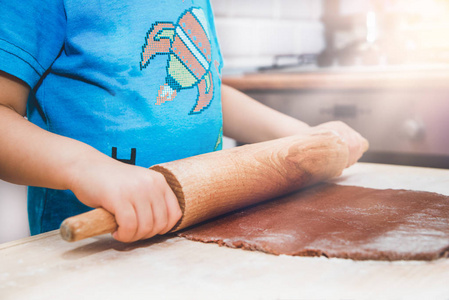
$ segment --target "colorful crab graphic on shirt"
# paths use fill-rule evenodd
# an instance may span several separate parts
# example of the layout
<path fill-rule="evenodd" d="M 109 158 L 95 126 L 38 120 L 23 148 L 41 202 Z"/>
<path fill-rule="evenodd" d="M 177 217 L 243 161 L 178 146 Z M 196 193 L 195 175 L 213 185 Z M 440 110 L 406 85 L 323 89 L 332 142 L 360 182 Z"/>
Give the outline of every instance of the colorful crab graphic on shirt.
<path fill-rule="evenodd" d="M 205 15 L 202 9 L 198 8 L 191 8 L 183 13 L 179 18 L 176 25 L 170 22 L 156 22 L 148 32 L 145 39 L 145 43 L 142 49 L 140 68 L 143 69 L 147 67 L 152 59 L 157 55 L 168 54 L 167 73 L 165 84 L 160 87 L 155 105 L 160 105 L 167 101 L 172 101 L 180 90 L 197 87 L 198 91 L 198 95 L 194 106 L 189 114 L 198 114 L 207 108 L 210 104 L 213 98 L 214 89 L 211 64 L 212 55 L 211 50 L 210 35 Z"/>

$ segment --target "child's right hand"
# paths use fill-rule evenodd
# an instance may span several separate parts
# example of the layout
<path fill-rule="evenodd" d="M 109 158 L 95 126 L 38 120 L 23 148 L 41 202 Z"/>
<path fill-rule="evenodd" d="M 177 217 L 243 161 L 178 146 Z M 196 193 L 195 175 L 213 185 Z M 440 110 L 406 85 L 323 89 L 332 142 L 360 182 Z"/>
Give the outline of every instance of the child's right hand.
<path fill-rule="evenodd" d="M 175 226 L 182 214 L 176 197 L 162 174 L 145 168 L 130 165 L 105 157 L 107 158 L 91 162 L 86 161 L 77 163 L 77 170 L 71 180 L 71 189 L 80 201 L 91 207 L 102 207 L 115 215 L 118 226 L 118 230 L 112 234 L 114 238 L 123 242 L 131 242 L 149 238 L 155 235 L 166 233 Z"/>

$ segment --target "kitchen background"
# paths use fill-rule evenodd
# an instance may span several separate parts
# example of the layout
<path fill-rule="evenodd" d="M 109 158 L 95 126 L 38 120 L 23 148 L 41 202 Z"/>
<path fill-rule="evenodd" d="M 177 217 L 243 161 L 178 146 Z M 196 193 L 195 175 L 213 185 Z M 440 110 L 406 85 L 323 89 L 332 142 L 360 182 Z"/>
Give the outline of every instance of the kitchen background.
<path fill-rule="evenodd" d="M 334 76 L 335 83 L 327 83 L 323 89 L 318 85 L 306 88 L 257 88 L 251 85 L 241 89 L 263 103 L 302 119 L 312 125 L 336 119 L 343 120 L 367 136 L 371 143 L 370 152 L 365 156 L 367 161 L 449 168 L 449 140 L 446 133 L 449 129 L 449 110 L 448 91 L 445 82 L 449 82 L 449 69 L 445 66 L 449 60 L 449 17 L 449 1 L 441 0 L 212 0 L 216 19 L 216 26 L 225 62 L 223 76 L 233 82 L 244 82 L 242 74 L 263 75 L 267 78 L 272 74 L 295 75 Z M 26 209 L 26 187 L 14 185 L 0 181 L 0 243 L 28 236 Z M 352 74 L 358 88 L 351 88 L 351 84 L 346 83 L 345 88 L 339 87 L 340 74 Z M 399 88 L 385 89 L 385 85 L 376 86 L 379 82 L 389 82 L 402 79 Z M 414 81 L 410 86 L 404 85 L 403 76 L 412 74 Z M 225 139 L 225 148 L 234 146 L 236 141 Z M 430 71 L 437 72 L 435 81 L 425 74 Z M 369 80 L 364 86 L 358 80 L 367 76 Z M 382 74 L 388 74 L 387 79 L 382 81 Z M 421 89 L 419 82 L 427 82 Z"/>

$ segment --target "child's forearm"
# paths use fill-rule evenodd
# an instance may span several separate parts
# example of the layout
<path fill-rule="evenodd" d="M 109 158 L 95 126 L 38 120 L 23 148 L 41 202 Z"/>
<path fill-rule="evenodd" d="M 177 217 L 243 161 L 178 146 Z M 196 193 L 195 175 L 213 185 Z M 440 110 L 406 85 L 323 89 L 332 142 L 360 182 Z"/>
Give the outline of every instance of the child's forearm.
<path fill-rule="evenodd" d="M 0 105 L 0 143 L 3 147 L 0 147 L 0 177 L 4 180 L 19 184 L 46 187 L 56 189 L 70 189 L 70 179 L 75 171 L 80 157 L 90 157 L 98 159 L 102 156 L 92 148 L 87 145 L 71 139 L 50 133 L 29 122 L 11 108 Z"/>
<path fill-rule="evenodd" d="M 241 92 L 229 86 L 223 85 L 222 90 L 223 120 L 224 134 L 240 142 L 249 143 L 259 142 L 301 133 L 302 131 L 306 131 L 310 128 L 307 124 L 289 116 L 279 112 L 260 103 Z"/>
<path fill-rule="evenodd" d="M 25 83 L 5 73 L 0 73 L 0 146 L 0 178 L 7 181 L 18 184 L 51 188 L 56 189 L 70 189 L 73 178 L 82 171 L 81 169 L 91 161 L 109 160 L 110 158 L 84 143 L 46 131 L 33 124 L 24 118 L 27 100 L 30 89 Z"/>
<path fill-rule="evenodd" d="M 50 133 L 29 122 L 24 118 L 27 100 L 30 89 L 24 82 L 8 74 L 0 72 L 0 178 L 18 184 L 47 187 L 57 189 L 69 189 L 69 175 L 73 170 L 79 152 L 88 152 L 92 155 L 98 155 L 88 146 L 70 139 Z"/>

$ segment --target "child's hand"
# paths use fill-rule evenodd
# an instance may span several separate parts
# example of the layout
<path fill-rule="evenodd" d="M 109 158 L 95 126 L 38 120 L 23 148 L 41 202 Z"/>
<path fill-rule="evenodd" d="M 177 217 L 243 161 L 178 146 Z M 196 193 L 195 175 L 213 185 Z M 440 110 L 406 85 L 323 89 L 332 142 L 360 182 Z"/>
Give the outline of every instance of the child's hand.
<path fill-rule="evenodd" d="M 355 163 L 360 159 L 364 152 L 368 149 L 369 145 L 368 141 L 364 138 L 356 131 L 344 123 L 339 121 L 333 121 L 331 122 L 324 123 L 314 127 L 317 129 L 328 129 L 333 131 L 340 136 L 343 141 L 348 145 L 349 151 L 349 158 L 347 168 Z"/>
<path fill-rule="evenodd" d="M 167 233 L 177 222 L 182 214 L 176 197 L 164 178 L 162 174 L 149 169 L 128 165 L 108 158 L 91 164 L 83 162 L 73 178 L 71 184 L 71 189 L 80 201 L 91 207 L 102 207 L 115 215 L 119 230 L 112 234 L 115 239 L 124 242 L 131 242 L 142 239 L 146 239 L 158 234 Z"/>

